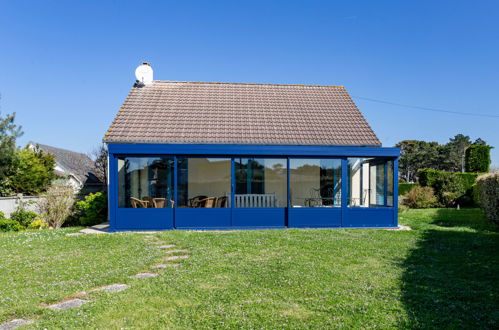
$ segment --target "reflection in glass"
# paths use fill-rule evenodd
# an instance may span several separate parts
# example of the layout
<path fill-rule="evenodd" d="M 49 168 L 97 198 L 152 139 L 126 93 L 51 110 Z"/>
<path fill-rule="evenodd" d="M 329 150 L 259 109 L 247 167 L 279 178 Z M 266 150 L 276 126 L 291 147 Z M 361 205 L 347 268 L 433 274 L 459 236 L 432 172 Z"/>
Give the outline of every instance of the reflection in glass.
<path fill-rule="evenodd" d="M 382 158 L 349 158 L 348 161 L 349 192 L 348 197 L 348 206 L 366 207 L 393 206 L 393 186 L 394 182 L 393 173 L 393 161 L 388 161 Z"/>
<path fill-rule="evenodd" d="M 203 208 L 225 208 L 230 207 L 231 177 L 231 159 L 223 158 L 178 158 L 177 168 L 178 166 L 178 182 L 177 186 L 178 192 L 178 207 Z"/>
<path fill-rule="evenodd" d="M 125 208 L 169 208 L 173 207 L 173 158 L 164 157 L 158 158 L 148 158 L 126 157 L 118 159 L 118 206 Z"/>
<path fill-rule="evenodd" d="M 286 207 L 287 201 L 286 183 L 287 179 L 286 160 L 282 159 L 244 158 L 235 158 L 235 165 L 236 186 L 235 197 L 235 203 L 236 207 L 258 208 L 261 207 Z"/>
<path fill-rule="evenodd" d="M 292 207 L 337 207 L 341 206 L 341 159 L 290 159 L 290 177 L 291 203 Z"/>

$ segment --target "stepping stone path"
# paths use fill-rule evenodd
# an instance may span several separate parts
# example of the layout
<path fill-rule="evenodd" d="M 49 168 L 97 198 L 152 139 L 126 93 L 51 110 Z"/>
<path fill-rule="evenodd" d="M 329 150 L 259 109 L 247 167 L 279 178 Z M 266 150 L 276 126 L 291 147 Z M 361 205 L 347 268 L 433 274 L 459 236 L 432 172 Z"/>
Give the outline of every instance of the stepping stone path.
<path fill-rule="evenodd" d="M 75 232 L 77 233 L 69 233 L 65 235 L 67 236 L 79 236 L 84 234 L 80 232 Z"/>
<path fill-rule="evenodd" d="M 183 252 L 187 252 L 189 251 L 179 249 L 175 249 L 173 250 L 168 250 L 164 252 L 169 253 L 176 253 Z"/>
<path fill-rule="evenodd" d="M 164 259 L 166 260 L 170 260 L 185 259 L 189 258 L 189 256 L 187 255 L 180 255 L 176 256 L 170 256 Z"/>
<path fill-rule="evenodd" d="M 73 299 L 64 302 L 51 305 L 50 305 L 46 307 L 55 310 L 64 310 L 72 308 L 79 307 L 86 303 L 90 302 L 89 300 L 77 299 Z"/>
<path fill-rule="evenodd" d="M 21 326 L 26 325 L 32 324 L 33 322 L 33 321 L 21 319 L 13 319 L 13 320 L 6 322 L 0 325 L 0 330 L 7 330 L 14 329 Z"/>
<path fill-rule="evenodd" d="M 153 273 L 139 273 L 130 277 L 133 278 L 148 278 L 155 277 L 159 274 Z"/>
<path fill-rule="evenodd" d="M 119 292 L 129 288 L 129 285 L 125 284 L 112 284 L 106 286 L 94 289 L 93 291 L 100 291 L 115 292 Z"/>
<path fill-rule="evenodd" d="M 164 269 L 168 267 L 168 265 L 164 264 L 157 264 L 150 267 L 153 269 Z"/>
<path fill-rule="evenodd" d="M 157 247 L 160 249 L 169 249 L 176 246 L 177 245 L 170 244 L 172 245 L 163 245 Z"/>

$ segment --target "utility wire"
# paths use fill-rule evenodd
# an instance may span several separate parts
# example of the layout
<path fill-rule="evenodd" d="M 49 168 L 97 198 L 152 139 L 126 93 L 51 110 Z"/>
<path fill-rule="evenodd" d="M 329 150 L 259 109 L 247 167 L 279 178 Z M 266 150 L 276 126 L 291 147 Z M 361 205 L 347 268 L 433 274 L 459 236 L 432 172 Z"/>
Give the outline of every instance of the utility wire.
<path fill-rule="evenodd" d="M 479 113 L 474 113 L 454 111 L 427 107 L 418 106 L 403 104 L 392 102 L 381 100 L 358 96 L 353 96 L 352 94 L 352 98 L 357 99 L 364 100 L 372 102 L 380 103 L 397 106 L 421 110 L 437 112 L 454 114 L 470 116 L 483 117 L 495 118 L 499 118 L 499 115 Z"/>

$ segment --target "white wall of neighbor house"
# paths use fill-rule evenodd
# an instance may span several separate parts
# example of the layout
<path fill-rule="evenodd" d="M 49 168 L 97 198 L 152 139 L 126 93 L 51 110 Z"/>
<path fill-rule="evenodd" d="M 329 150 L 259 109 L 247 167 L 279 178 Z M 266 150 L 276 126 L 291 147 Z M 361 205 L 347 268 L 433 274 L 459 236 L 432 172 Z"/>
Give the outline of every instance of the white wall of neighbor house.
<path fill-rule="evenodd" d="M 18 209 L 20 201 L 20 197 L 16 196 L 11 197 L 0 197 L 0 211 L 3 212 L 5 217 L 9 218 L 11 213 L 16 211 Z M 37 212 L 37 202 L 42 198 L 38 197 L 28 196 L 23 196 L 22 201 L 24 205 L 24 209 Z"/>

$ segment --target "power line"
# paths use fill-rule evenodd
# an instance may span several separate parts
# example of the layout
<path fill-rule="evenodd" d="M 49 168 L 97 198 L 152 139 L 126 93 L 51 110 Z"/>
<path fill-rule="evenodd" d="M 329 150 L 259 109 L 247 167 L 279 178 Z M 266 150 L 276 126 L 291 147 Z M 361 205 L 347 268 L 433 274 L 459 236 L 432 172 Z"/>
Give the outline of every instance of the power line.
<path fill-rule="evenodd" d="M 397 106 L 427 111 L 456 114 L 461 115 L 481 117 L 499 118 L 499 115 L 488 114 L 480 113 L 472 113 L 455 111 L 449 110 L 439 109 L 427 107 L 418 106 L 403 104 L 376 99 L 352 95 L 352 98 L 364 100 L 373 102 L 380 103 Z"/>

